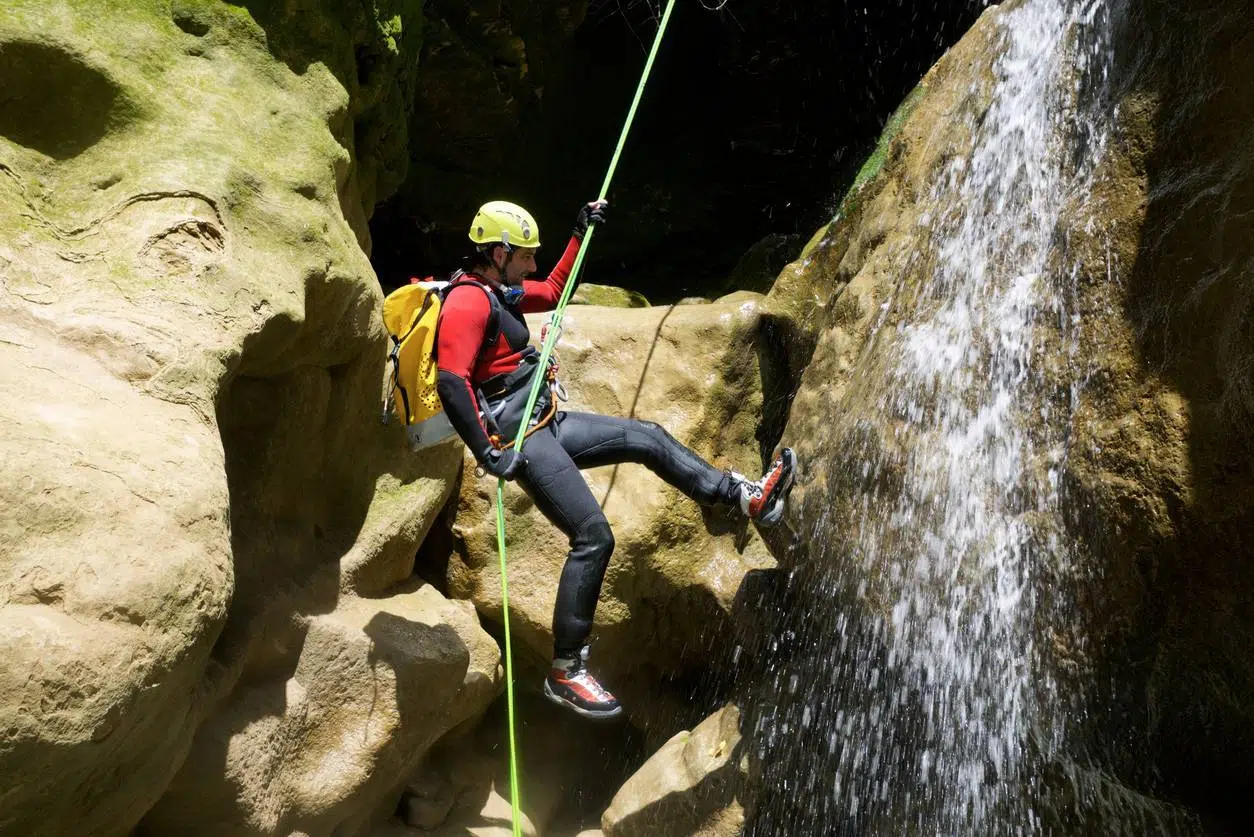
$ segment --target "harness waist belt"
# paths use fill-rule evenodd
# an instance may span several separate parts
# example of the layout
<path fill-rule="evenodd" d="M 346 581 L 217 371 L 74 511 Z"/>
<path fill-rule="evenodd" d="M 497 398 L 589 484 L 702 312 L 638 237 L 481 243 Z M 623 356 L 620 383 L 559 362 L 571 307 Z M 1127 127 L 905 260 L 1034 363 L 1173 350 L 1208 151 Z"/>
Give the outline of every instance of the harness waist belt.
<path fill-rule="evenodd" d="M 485 380 L 480 386 L 480 390 L 487 399 L 496 400 L 511 394 L 530 382 L 533 375 L 538 367 L 539 353 L 532 349 L 528 353 L 523 355 L 518 368 L 508 373 L 499 374 Z"/>

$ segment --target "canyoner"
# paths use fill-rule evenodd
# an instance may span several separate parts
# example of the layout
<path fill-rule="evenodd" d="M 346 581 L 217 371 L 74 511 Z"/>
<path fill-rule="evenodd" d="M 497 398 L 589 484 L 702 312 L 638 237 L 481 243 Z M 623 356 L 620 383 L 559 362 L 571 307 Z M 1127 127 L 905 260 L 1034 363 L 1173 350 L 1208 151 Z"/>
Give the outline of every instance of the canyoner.
<path fill-rule="evenodd" d="M 785 448 L 757 481 L 710 465 L 656 423 L 559 409 L 564 393 L 553 362 L 529 344 L 530 332 L 523 315 L 554 309 L 570 282 L 574 261 L 590 225 L 603 222 L 608 206 L 603 199 L 582 206 L 562 257 L 545 280 L 526 279 L 535 269 L 540 230 L 528 211 L 517 205 L 497 200 L 483 205 L 470 224 L 469 237 L 475 246 L 465 268 L 444 292 L 437 333 L 438 393 L 449 421 L 484 471 L 503 480 L 517 480 L 543 514 L 569 538 L 570 548 L 558 585 L 553 620 L 553 660 L 543 687 L 546 697 L 588 718 L 612 718 L 622 713 L 618 702 L 587 670 L 588 643 L 601 584 L 615 544 L 610 525 L 579 469 L 630 462 L 642 464 L 702 505 L 730 505 L 751 519 L 769 527 L 780 519 L 796 468 L 792 451 Z M 525 434 L 522 447 L 507 441 Z"/>

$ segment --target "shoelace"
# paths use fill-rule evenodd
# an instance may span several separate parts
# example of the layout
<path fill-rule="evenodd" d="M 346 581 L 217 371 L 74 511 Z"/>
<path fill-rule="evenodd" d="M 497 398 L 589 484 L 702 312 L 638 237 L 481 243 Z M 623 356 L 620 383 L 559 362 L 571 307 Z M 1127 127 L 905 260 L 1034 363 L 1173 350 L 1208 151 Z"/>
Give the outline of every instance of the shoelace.
<path fill-rule="evenodd" d="M 742 484 L 743 494 L 740 503 L 741 510 L 751 517 L 755 517 L 761 512 L 761 504 L 763 497 L 763 493 L 759 484 L 751 482 L 746 482 Z"/>
<path fill-rule="evenodd" d="M 774 461 L 771 466 L 763 476 L 757 483 L 760 492 L 765 492 L 766 486 L 772 485 L 780 479 L 783 469 L 784 460 L 782 456 Z"/>
<path fill-rule="evenodd" d="M 768 484 L 772 486 L 778 479 L 783 460 L 779 458 L 774 462 L 769 470 L 758 481 L 746 484 L 750 499 L 749 504 L 751 513 L 756 516 L 766 510 L 760 503 L 766 498 Z"/>
<path fill-rule="evenodd" d="M 603 701 L 614 700 L 614 697 L 606 690 L 585 670 L 582 670 L 571 674 L 564 678 L 567 682 L 577 682 L 584 687 L 595 696 L 598 701 Z"/>

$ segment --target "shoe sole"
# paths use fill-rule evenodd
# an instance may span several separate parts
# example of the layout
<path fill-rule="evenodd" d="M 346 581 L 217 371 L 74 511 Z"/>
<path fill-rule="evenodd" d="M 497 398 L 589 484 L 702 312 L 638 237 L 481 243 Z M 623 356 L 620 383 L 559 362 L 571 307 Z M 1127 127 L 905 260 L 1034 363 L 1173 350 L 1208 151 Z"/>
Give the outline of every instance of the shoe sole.
<path fill-rule="evenodd" d="M 769 527 L 775 525 L 782 517 L 782 505 L 795 482 L 797 470 L 795 453 L 789 448 L 784 448 L 780 455 L 786 459 L 784 470 L 784 478 L 778 482 L 763 503 L 767 510 L 758 519 L 759 525 Z"/>
<path fill-rule="evenodd" d="M 551 701 L 574 712 L 582 717 L 592 720 L 611 720 L 621 715 L 622 711 L 621 705 L 609 711 L 599 711 L 585 709 L 562 697 L 553 692 L 546 678 L 543 689 L 544 695 Z"/>

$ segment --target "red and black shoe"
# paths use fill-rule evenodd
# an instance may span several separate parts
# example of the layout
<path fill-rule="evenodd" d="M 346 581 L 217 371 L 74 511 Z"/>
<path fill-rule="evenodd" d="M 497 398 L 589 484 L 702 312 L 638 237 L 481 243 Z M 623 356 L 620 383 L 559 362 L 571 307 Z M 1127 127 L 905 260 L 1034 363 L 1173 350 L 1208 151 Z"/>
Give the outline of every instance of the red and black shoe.
<path fill-rule="evenodd" d="M 754 482 L 743 480 L 737 488 L 740 509 L 747 516 L 759 524 L 767 527 L 775 525 L 782 518 L 786 499 L 794 483 L 796 468 L 796 457 L 791 448 L 783 448 L 771 466 L 760 479 Z"/>
<path fill-rule="evenodd" d="M 588 650 L 586 646 L 573 658 L 555 658 L 551 669 L 545 680 L 543 690 L 546 697 L 557 704 L 565 706 L 583 717 L 598 720 L 612 719 L 620 715 L 623 710 L 616 698 L 601 686 L 587 670 L 586 665 Z"/>

